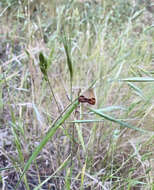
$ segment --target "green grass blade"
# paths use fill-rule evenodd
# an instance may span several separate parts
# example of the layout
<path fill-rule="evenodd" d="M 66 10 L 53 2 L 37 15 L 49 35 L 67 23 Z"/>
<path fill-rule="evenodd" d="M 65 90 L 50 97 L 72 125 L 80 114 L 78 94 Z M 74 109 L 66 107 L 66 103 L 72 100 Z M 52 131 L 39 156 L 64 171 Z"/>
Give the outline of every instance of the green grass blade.
<path fill-rule="evenodd" d="M 54 47 L 53 47 L 50 52 L 47 62 L 48 62 L 48 67 L 47 65 L 48 69 L 51 65 L 53 60 L 54 55 L 53 57 L 55 49 Z"/>
<path fill-rule="evenodd" d="M 110 122 L 118 123 L 120 126 L 129 128 L 135 130 L 146 133 L 148 132 L 149 134 L 149 131 L 144 130 L 133 126 L 129 124 L 119 120 L 120 119 L 113 118 L 113 117 L 103 113 L 95 109 L 89 108 L 91 111 L 100 116 L 106 119 L 107 120 L 112 121 Z"/>
<path fill-rule="evenodd" d="M 100 109 L 96 109 L 99 110 L 101 112 L 109 112 L 117 110 L 125 110 L 127 109 L 121 106 L 108 106 Z"/>
<path fill-rule="evenodd" d="M 139 16 L 143 14 L 144 10 L 145 9 L 143 9 L 138 11 L 131 17 L 131 21 L 135 21 Z"/>
<path fill-rule="evenodd" d="M 75 120 L 70 122 L 73 123 L 88 123 L 101 122 L 105 120 L 98 120 L 92 119 L 94 120 Z"/>
<path fill-rule="evenodd" d="M 85 153 L 86 150 L 84 142 L 84 140 L 81 127 L 77 124 L 76 123 L 76 128 L 80 142 L 81 142 L 82 147 Z"/>
<path fill-rule="evenodd" d="M 54 123 L 48 131 L 46 135 L 43 139 L 38 146 L 39 147 L 36 147 L 33 153 L 27 162 L 25 166 L 22 174 L 16 186 L 16 190 L 18 186 L 21 181 L 21 180 L 25 173 L 29 168 L 31 164 L 35 159 L 40 152 L 49 140 L 55 133 L 57 130 L 64 122 L 70 115 L 74 110 L 77 106 L 78 105 L 78 101 L 76 100 L 75 102 L 71 104 L 71 106 L 67 112 L 56 121 Z"/>
<path fill-rule="evenodd" d="M 144 96 L 140 88 L 139 88 L 135 85 L 130 82 L 128 82 L 128 84 L 135 92 L 135 93 L 144 99 Z"/>
<path fill-rule="evenodd" d="M 119 79 L 119 81 L 126 82 L 154 82 L 154 78 L 150 77 L 129 77 L 131 78 Z"/>
<path fill-rule="evenodd" d="M 84 180 L 86 167 L 86 163 L 85 163 L 82 169 L 81 178 L 81 185 L 80 189 L 83 190 L 84 188 Z"/>
<path fill-rule="evenodd" d="M 57 173 L 65 167 L 66 167 L 69 162 L 70 154 L 65 161 L 64 159 L 64 161 L 57 169 L 53 174 L 46 179 L 40 184 L 36 187 L 33 189 L 36 190 L 40 189 L 42 185 L 43 185 L 47 182 L 53 177 L 55 177 L 53 176 L 57 174 L 55 173 Z"/>
<path fill-rule="evenodd" d="M 20 161 L 23 163 L 24 159 L 24 157 L 22 151 L 22 146 L 20 142 L 19 136 L 17 134 L 17 126 L 12 122 L 11 122 L 13 137 L 14 135 L 14 139 L 18 153 Z"/>
<path fill-rule="evenodd" d="M 48 62 L 46 58 L 45 57 L 41 51 L 39 55 L 39 60 L 40 62 L 39 63 L 40 69 L 43 75 L 45 80 L 47 80 L 48 77 L 47 74 Z"/>
<path fill-rule="evenodd" d="M 63 44 L 65 51 L 65 52 L 67 59 L 67 63 L 69 70 L 71 79 L 72 81 L 73 76 L 73 72 L 72 61 L 70 55 L 70 50 L 68 49 L 70 49 L 69 45 L 70 47 L 70 43 L 66 38 L 66 34 L 62 39 Z"/>
<path fill-rule="evenodd" d="M 71 170 L 72 169 L 68 168 L 66 173 L 65 180 L 65 189 L 67 190 L 71 190 L 71 184 L 70 180 L 71 176 Z"/>

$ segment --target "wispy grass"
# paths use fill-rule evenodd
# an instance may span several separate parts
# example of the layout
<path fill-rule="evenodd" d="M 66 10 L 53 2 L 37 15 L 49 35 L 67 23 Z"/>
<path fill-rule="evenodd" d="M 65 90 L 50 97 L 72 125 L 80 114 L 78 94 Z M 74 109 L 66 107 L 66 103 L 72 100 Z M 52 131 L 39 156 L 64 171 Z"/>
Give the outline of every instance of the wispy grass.
<path fill-rule="evenodd" d="M 132 6 L 132 1 L 81 1 L 54 1 L 54 5 L 49 1 L 30 4 L 26 1 L 20 3 L 11 1 L 1 1 L 0 13 L 2 25 L 0 35 L 0 57 L 1 61 L 0 76 L 0 135 L 3 143 L 0 142 L 0 188 L 8 187 L 26 189 L 48 189 L 49 187 L 59 189 L 131 189 L 135 188 L 144 189 L 153 189 L 153 170 L 154 116 L 154 85 L 152 45 L 153 31 L 151 20 L 151 14 L 144 5 L 138 8 Z M 90 85 L 94 88 L 97 101 L 93 107 L 84 104 L 79 107 L 77 98 L 80 90 L 88 89 Z M 74 98 L 76 102 L 71 102 Z"/>

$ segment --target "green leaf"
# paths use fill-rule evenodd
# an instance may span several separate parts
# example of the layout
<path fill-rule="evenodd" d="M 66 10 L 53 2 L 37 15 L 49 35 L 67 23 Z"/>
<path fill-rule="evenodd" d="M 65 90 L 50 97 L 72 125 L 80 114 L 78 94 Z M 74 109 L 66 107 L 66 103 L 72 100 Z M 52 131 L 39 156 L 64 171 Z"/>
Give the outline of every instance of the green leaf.
<path fill-rule="evenodd" d="M 121 106 L 108 106 L 100 109 L 96 109 L 99 110 L 101 112 L 109 112 L 117 110 L 125 110 L 127 109 Z"/>
<path fill-rule="evenodd" d="M 145 132 L 143 133 L 148 132 L 149 134 L 149 131 L 144 130 L 131 125 L 122 121 L 118 119 L 114 118 L 113 117 L 103 113 L 98 110 L 90 108 L 89 108 L 91 111 L 100 116 L 106 119 L 107 120 L 112 121 L 110 122 L 118 123 L 121 127 L 125 127 L 135 130 L 142 132 Z"/>
<path fill-rule="evenodd" d="M 31 164 L 36 158 L 39 153 L 40 153 L 43 148 L 47 143 L 51 137 L 55 134 L 57 130 L 64 122 L 76 108 L 79 103 L 78 104 L 78 100 L 74 101 L 70 106 L 71 106 L 66 113 L 54 122 L 51 127 L 48 131 L 46 135 L 40 143 L 35 149 L 33 152 L 33 153 L 27 162 L 25 166 L 22 174 L 16 186 L 16 190 L 17 189 L 19 184 L 21 181 L 21 180 L 25 173 L 29 168 Z"/>
<path fill-rule="evenodd" d="M 65 161 L 57 168 L 59 169 L 56 169 L 56 170 L 52 175 L 48 177 L 40 184 L 36 187 L 35 188 L 34 190 L 37 190 L 41 188 L 41 186 L 48 182 L 51 178 L 53 178 L 56 174 L 57 173 L 61 170 L 66 167 L 69 162 L 70 154 Z"/>
<path fill-rule="evenodd" d="M 53 59 L 54 49 L 54 47 L 53 47 L 50 52 L 48 60 L 48 69 L 52 63 Z"/>
<path fill-rule="evenodd" d="M 133 91 L 137 92 L 135 93 L 144 99 L 144 96 L 140 88 L 139 88 L 135 85 L 130 82 L 128 82 L 128 85 L 133 89 L 135 90 Z"/>
<path fill-rule="evenodd" d="M 70 122 L 73 123 L 88 123 L 101 122 L 105 120 L 98 120 L 92 119 L 94 120 L 75 120 Z"/>
<path fill-rule="evenodd" d="M 131 18 L 131 21 L 133 21 L 137 19 L 142 13 L 143 15 L 144 9 L 143 9 L 141 10 L 140 10 L 136 12 L 135 13 Z"/>
<path fill-rule="evenodd" d="M 84 185 L 84 180 L 86 167 L 86 163 L 85 163 L 82 169 L 81 176 L 81 185 L 80 189 L 83 190 L 84 188 L 83 189 Z"/>
<path fill-rule="evenodd" d="M 72 169 L 68 168 L 66 173 L 65 180 L 65 189 L 67 190 L 71 190 L 71 179 L 70 181 L 71 175 L 71 170 Z"/>
<path fill-rule="evenodd" d="M 150 77 L 129 77 L 131 78 L 119 79 L 119 81 L 128 82 L 154 82 L 154 78 Z"/>
<path fill-rule="evenodd" d="M 39 56 L 39 60 L 40 62 L 39 63 L 40 69 L 43 75 L 44 75 L 44 79 L 47 80 L 47 76 L 48 78 L 47 74 L 48 62 L 46 58 L 44 56 L 42 52 L 40 52 Z"/>
<path fill-rule="evenodd" d="M 85 144 L 84 143 L 84 139 L 82 134 L 82 130 L 80 126 L 76 124 L 76 128 L 78 135 L 80 141 L 83 149 L 84 151 L 85 153 L 86 151 Z"/>
<path fill-rule="evenodd" d="M 72 81 L 73 75 L 73 71 L 72 62 L 70 54 L 70 41 L 67 40 L 66 35 L 62 38 L 63 45 L 65 50 L 65 52 L 67 59 L 67 63 L 69 70 L 71 79 Z"/>

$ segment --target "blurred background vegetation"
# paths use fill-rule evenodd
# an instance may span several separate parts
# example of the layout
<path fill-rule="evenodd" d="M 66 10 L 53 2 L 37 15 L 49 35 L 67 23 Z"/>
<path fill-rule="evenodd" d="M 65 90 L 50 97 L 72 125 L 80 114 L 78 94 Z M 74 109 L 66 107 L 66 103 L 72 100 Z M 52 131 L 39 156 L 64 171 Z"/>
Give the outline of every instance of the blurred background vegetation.
<path fill-rule="evenodd" d="M 153 42 L 154 38 L 153 21 L 154 6 L 152 0 L 93 0 L 60 0 L 1 0 L 0 5 L 0 123 L 0 188 L 5 189 L 46 189 L 55 190 L 70 189 L 93 190 L 105 189 L 134 190 L 139 189 L 150 190 L 154 189 L 154 159 L 154 83 Z M 78 95 L 89 88 L 93 88 L 96 98 L 96 105 L 80 104 L 71 111 L 64 109 L 69 105 L 73 105 L 72 99 L 76 99 Z M 42 64 L 46 64 L 47 73 L 42 71 Z M 64 120 L 58 124 L 54 122 L 56 118 Z M 18 180 L 23 175 L 22 181 Z M 32 161 L 28 160 L 32 155 Z"/>

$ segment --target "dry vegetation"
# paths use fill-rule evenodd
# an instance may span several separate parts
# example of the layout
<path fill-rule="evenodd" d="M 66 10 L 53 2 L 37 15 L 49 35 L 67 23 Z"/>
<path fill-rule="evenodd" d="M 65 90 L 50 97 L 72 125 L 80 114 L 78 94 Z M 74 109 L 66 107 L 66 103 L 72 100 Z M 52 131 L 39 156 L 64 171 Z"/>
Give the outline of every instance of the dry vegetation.
<path fill-rule="evenodd" d="M 5 190 L 29 190 L 33 189 L 52 190 L 141 190 L 154 190 L 154 169 L 154 67 L 152 49 L 154 32 L 152 26 L 153 6 L 142 1 L 141 5 L 131 0 L 73 1 L 39 1 L 1 0 L 0 5 L 0 124 L 0 189 Z M 80 90 L 84 91 L 93 87 L 97 101 L 95 105 L 80 103 L 76 99 Z"/>

